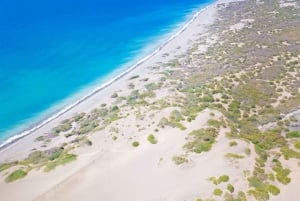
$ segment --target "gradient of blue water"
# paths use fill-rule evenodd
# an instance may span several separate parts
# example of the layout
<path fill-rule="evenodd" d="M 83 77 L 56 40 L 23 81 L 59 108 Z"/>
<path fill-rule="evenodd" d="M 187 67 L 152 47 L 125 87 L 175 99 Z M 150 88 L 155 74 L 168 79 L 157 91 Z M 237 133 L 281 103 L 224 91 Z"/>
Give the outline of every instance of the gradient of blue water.
<path fill-rule="evenodd" d="M 44 118 L 43 113 L 52 106 L 71 96 L 100 78 L 107 75 L 124 64 L 137 57 L 142 49 L 156 40 L 159 36 L 171 31 L 180 22 L 186 20 L 187 15 L 196 8 L 209 4 L 209 0 L 148 0 L 144 1 L 130 0 L 87 0 L 83 1 L 75 0 L 53 0 L 49 1 L 31 0 L 0 0 L 0 142 L 19 131 L 14 128 L 23 124 L 24 128 L 30 126 L 26 120 L 36 117 Z"/>

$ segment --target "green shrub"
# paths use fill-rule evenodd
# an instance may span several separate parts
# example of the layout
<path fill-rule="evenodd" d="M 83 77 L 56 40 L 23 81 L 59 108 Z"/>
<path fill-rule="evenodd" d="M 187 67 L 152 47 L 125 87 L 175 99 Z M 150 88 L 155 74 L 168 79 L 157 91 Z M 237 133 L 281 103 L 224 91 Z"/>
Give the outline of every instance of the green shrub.
<path fill-rule="evenodd" d="M 277 195 L 280 193 L 280 189 L 277 187 L 273 185 L 269 185 L 268 188 L 268 192 L 271 193 L 271 194 L 276 196 Z"/>
<path fill-rule="evenodd" d="M 134 141 L 132 144 L 133 147 L 138 147 L 140 145 L 138 141 Z"/>
<path fill-rule="evenodd" d="M 176 165 L 180 165 L 181 164 L 189 162 L 187 161 L 189 160 L 182 156 L 173 156 L 172 160 L 173 160 Z"/>
<path fill-rule="evenodd" d="M 5 181 L 9 183 L 10 182 L 12 182 L 25 177 L 27 174 L 27 172 L 23 171 L 25 170 L 19 169 L 17 170 L 16 170 L 10 174 L 6 177 Z"/>
<path fill-rule="evenodd" d="M 234 192 L 234 186 L 232 184 L 228 184 L 227 186 L 227 190 L 232 193 Z"/>
<path fill-rule="evenodd" d="M 255 197 L 256 200 L 261 201 L 265 201 L 269 200 L 269 195 L 268 191 L 267 191 L 260 189 L 252 189 L 248 191 L 248 194 L 254 197 Z"/>
<path fill-rule="evenodd" d="M 73 154 L 66 154 L 64 153 L 59 156 L 59 157 L 52 161 L 48 162 L 45 168 L 44 169 L 45 172 L 48 172 L 56 168 L 57 166 L 64 165 L 72 161 L 76 160 L 77 156 Z"/>
<path fill-rule="evenodd" d="M 240 155 L 232 153 L 228 153 L 224 156 L 227 158 L 239 159 L 243 159 L 245 157 L 242 155 Z"/>
<path fill-rule="evenodd" d="M 162 117 L 164 118 L 161 118 L 160 122 L 158 124 L 159 127 L 164 128 L 169 125 L 169 122 L 167 118 L 166 117 Z"/>
<path fill-rule="evenodd" d="M 296 149 L 300 149 L 300 141 L 296 141 L 294 145 Z"/>
<path fill-rule="evenodd" d="M 280 162 L 278 162 L 280 161 L 276 162 L 273 168 L 272 168 L 275 173 L 276 173 L 276 177 L 279 182 L 286 185 L 286 184 L 290 183 L 291 179 L 291 178 L 288 177 L 291 171 L 289 169 L 283 168 Z"/>
<path fill-rule="evenodd" d="M 281 152 L 286 160 L 290 160 L 288 159 L 293 158 L 300 159 L 300 153 L 293 150 L 288 147 L 282 147 L 281 150 Z"/>
<path fill-rule="evenodd" d="M 204 95 L 201 99 L 202 102 L 214 102 L 214 100 L 213 96 L 209 95 Z"/>
<path fill-rule="evenodd" d="M 13 166 L 18 164 L 18 163 L 16 160 L 15 162 L 7 163 L 0 164 L 0 172 L 1 172 L 8 169 Z"/>
<path fill-rule="evenodd" d="M 219 177 L 218 182 L 220 183 L 224 182 L 228 182 L 229 180 L 229 176 L 227 175 L 223 175 Z"/>
<path fill-rule="evenodd" d="M 215 141 L 215 139 L 217 136 L 217 130 L 214 128 L 209 128 L 207 129 L 201 129 L 192 131 L 189 135 L 190 141 L 185 144 L 184 147 L 184 148 L 197 153 L 206 152 L 210 150 L 212 146 Z"/>
<path fill-rule="evenodd" d="M 254 187 L 256 189 L 266 189 L 266 185 L 262 179 L 263 178 L 258 177 L 261 175 L 263 174 L 261 174 L 255 173 L 254 175 L 256 176 L 252 176 L 248 178 L 249 185 L 250 187 Z"/>
<path fill-rule="evenodd" d="M 251 149 L 249 148 L 245 148 L 245 154 L 248 156 L 250 156 L 251 152 Z"/>
<path fill-rule="evenodd" d="M 63 153 L 63 149 L 61 148 L 54 148 L 56 149 L 51 149 L 51 150 L 48 157 L 49 160 L 52 161 L 58 158 Z"/>
<path fill-rule="evenodd" d="M 183 116 L 182 115 L 178 110 L 175 110 L 171 112 L 170 116 L 170 120 L 176 121 L 180 121 L 184 120 Z"/>
<path fill-rule="evenodd" d="M 221 121 L 216 120 L 212 119 L 209 119 L 207 123 L 211 126 L 212 126 L 219 129 L 219 128 L 223 125 Z"/>
<path fill-rule="evenodd" d="M 275 177 L 273 173 L 269 173 L 271 174 L 268 174 L 268 178 L 269 180 L 274 182 L 275 181 Z"/>
<path fill-rule="evenodd" d="M 44 154 L 40 151 L 35 151 L 33 152 L 28 155 L 28 156 L 25 160 L 26 162 L 34 164 L 37 164 L 41 162 L 41 160 L 45 159 L 45 158 Z"/>
<path fill-rule="evenodd" d="M 224 192 L 220 189 L 215 189 L 213 192 L 214 195 L 217 196 L 221 196 L 223 193 Z"/>
<path fill-rule="evenodd" d="M 229 180 L 229 176 L 227 175 L 223 175 L 218 178 L 214 177 L 210 177 L 209 180 L 211 181 L 216 185 L 218 185 L 223 182 L 228 182 Z"/>
<path fill-rule="evenodd" d="M 281 136 L 280 132 L 279 132 L 275 130 L 273 131 L 271 131 L 260 133 L 259 132 L 247 134 L 242 134 L 242 137 L 246 139 L 251 141 L 252 143 L 256 145 L 256 147 L 262 150 L 270 150 L 270 149 L 284 146 L 286 144 L 286 140 Z"/>
<path fill-rule="evenodd" d="M 235 141 L 232 141 L 229 143 L 230 147 L 237 146 L 239 144 Z"/>
<path fill-rule="evenodd" d="M 57 134 L 59 134 L 61 132 L 65 132 L 71 129 L 72 127 L 71 121 L 70 123 L 67 119 L 66 121 L 63 122 L 59 125 L 53 128 L 52 131 Z"/>
<path fill-rule="evenodd" d="M 152 144 L 157 144 L 157 140 L 153 134 L 150 134 L 147 138 L 148 141 Z"/>
<path fill-rule="evenodd" d="M 288 138 L 300 138 L 300 132 L 298 131 L 292 131 L 286 134 L 287 139 Z"/>

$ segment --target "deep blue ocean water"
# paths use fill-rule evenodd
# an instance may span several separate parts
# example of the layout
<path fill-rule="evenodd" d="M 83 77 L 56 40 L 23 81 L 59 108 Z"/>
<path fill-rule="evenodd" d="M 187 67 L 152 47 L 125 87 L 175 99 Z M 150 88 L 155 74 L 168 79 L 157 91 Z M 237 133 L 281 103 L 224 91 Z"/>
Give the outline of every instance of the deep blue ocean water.
<path fill-rule="evenodd" d="M 73 101 L 72 97 L 108 75 L 125 64 L 133 61 L 146 54 L 163 40 L 163 36 L 177 28 L 183 22 L 187 20 L 196 9 L 206 6 L 212 0 L 146 0 L 142 1 L 134 0 L 87 0 L 83 1 L 75 0 L 54 0 L 50 1 L 30 0 L 0 0 L 0 142 L 28 128 L 42 119 L 50 115 L 55 105 L 60 105 L 54 109 L 60 109 L 68 104 L 65 100 Z"/>

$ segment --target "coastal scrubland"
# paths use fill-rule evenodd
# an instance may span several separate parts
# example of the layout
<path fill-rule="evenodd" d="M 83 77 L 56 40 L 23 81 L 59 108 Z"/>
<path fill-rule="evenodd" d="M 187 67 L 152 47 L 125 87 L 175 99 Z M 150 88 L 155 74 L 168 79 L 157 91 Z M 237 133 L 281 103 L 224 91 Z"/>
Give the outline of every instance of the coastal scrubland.
<path fill-rule="evenodd" d="M 281 199 L 292 200 L 299 192 L 290 192 L 288 187 L 297 185 L 300 168 L 300 55 L 300 8 L 299 1 L 248 0 L 225 3 L 216 3 L 217 15 L 214 23 L 209 26 L 206 34 L 199 34 L 186 51 L 169 59 L 169 54 L 163 54 L 164 62 L 158 62 L 148 67 L 150 73 L 143 75 L 133 75 L 125 81 L 126 85 L 123 90 L 115 91 L 109 95 L 111 101 L 100 103 L 97 107 L 64 120 L 45 134 L 37 137 L 35 141 L 41 146 L 32 150 L 25 159 L 3 162 L 0 166 L 0 172 L 4 181 L 10 183 L 30 177 L 32 171 L 41 170 L 47 173 L 62 165 L 72 166 L 72 162 L 80 157 L 80 149 L 100 149 L 104 142 L 108 146 L 125 147 L 129 154 L 134 151 L 157 150 L 160 145 L 167 146 L 173 143 L 174 139 L 166 137 L 166 133 L 183 136 L 174 145 L 176 151 L 169 151 L 167 157 L 162 152 L 158 162 L 158 167 L 168 161 L 171 168 L 187 171 L 212 152 L 216 155 L 205 162 L 209 164 L 212 160 L 220 160 L 225 169 L 217 170 L 215 175 L 206 175 L 209 171 L 203 170 L 196 173 L 194 177 L 205 178 L 205 188 L 186 196 L 186 200 L 221 200 L 232 201 L 257 200 L 261 201 Z M 57 138 L 64 138 L 64 143 L 54 147 L 50 144 Z M 104 136 L 101 143 L 96 140 L 99 135 Z"/>

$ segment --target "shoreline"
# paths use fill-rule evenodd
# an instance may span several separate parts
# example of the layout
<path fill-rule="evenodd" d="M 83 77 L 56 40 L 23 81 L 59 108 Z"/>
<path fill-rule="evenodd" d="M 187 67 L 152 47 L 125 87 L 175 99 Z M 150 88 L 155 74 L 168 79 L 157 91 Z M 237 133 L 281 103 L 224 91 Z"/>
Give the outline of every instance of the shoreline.
<path fill-rule="evenodd" d="M 0 153 L 6 150 L 12 145 L 17 143 L 24 138 L 29 135 L 45 126 L 60 117 L 74 108 L 108 87 L 125 76 L 132 71 L 137 68 L 156 55 L 167 45 L 175 39 L 186 30 L 188 26 L 194 22 L 200 14 L 218 2 L 220 0 L 215 0 L 208 4 L 202 8 L 195 8 L 195 14 L 191 14 L 191 18 L 183 22 L 177 24 L 182 24 L 182 26 L 174 30 L 169 32 L 171 36 L 167 38 L 160 44 L 158 44 L 158 47 L 145 56 L 143 56 L 136 62 L 132 65 L 127 68 L 124 68 L 124 71 L 118 74 L 106 82 L 102 84 L 97 88 L 96 88 L 89 93 L 73 103 L 61 109 L 57 112 L 55 112 L 47 118 L 43 119 L 36 123 L 38 125 L 31 126 L 27 129 L 23 131 L 19 134 L 14 135 L 3 141 L 0 145 Z"/>
<path fill-rule="evenodd" d="M 168 30 L 177 30 L 164 36 L 136 57 L 103 80 L 97 80 L 110 85 L 96 93 L 66 113 L 11 146 L 0 154 L 0 191 L 3 200 L 16 201 L 80 201 L 84 200 L 95 201 L 103 200 L 146 201 L 245 200 L 298 201 L 300 176 L 300 114 L 294 113 L 300 110 L 299 70 L 300 58 L 297 54 L 300 49 L 300 45 L 290 46 L 300 40 L 299 30 L 294 28 L 300 26 L 300 19 L 297 15 L 300 11 L 299 2 L 296 9 L 279 8 L 273 1 L 262 0 L 263 4 L 259 4 L 255 1 L 235 0 L 219 0 L 208 6 L 204 5 L 197 10 L 193 10 L 183 21 L 190 24 L 181 24 Z M 282 27 L 282 30 L 267 36 L 270 42 L 266 44 L 266 38 L 261 36 Z M 264 131 L 259 128 L 269 123 L 277 125 Z M 88 88 L 91 90 L 104 86 L 98 82 Z M 237 30 L 231 28 L 242 26 L 246 29 Z M 271 9 L 281 15 L 269 14 Z M 289 42 L 276 44 L 281 40 Z"/>

